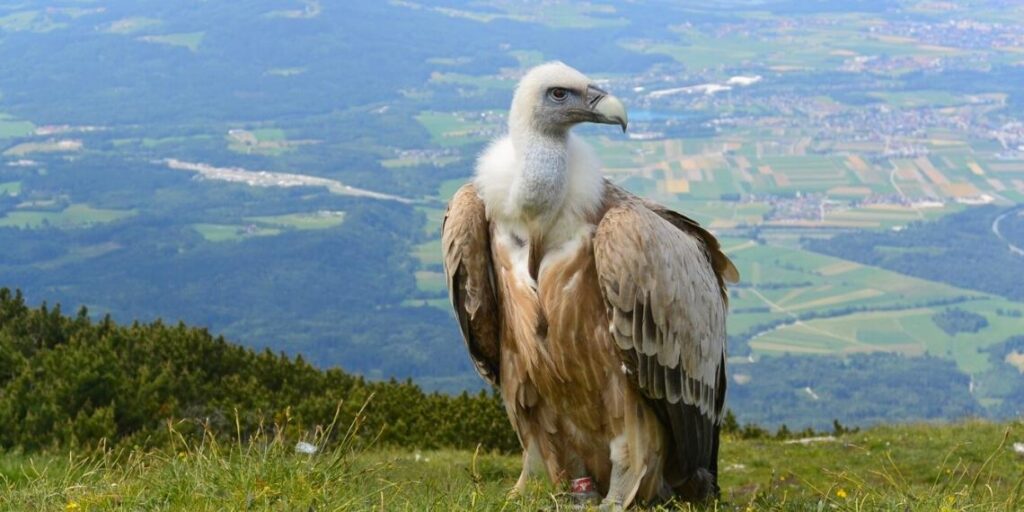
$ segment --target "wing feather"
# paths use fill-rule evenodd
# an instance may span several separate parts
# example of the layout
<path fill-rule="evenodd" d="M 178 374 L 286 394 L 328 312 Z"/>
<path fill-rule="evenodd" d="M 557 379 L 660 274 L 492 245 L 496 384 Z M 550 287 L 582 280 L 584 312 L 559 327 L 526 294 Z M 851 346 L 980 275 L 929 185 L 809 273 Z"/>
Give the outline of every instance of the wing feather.
<path fill-rule="evenodd" d="M 473 184 L 466 184 L 457 191 L 450 202 L 442 224 L 442 244 L 445 272 L 449 288 L 451 301 L 465 342 L 478 373 L 492 384 L 497 385 L 500 380 L 499 316 L 494 286 L 493 267 L 491 259 L 489 223 L 486 216 L 486 209 Z"/>
<path fill-rule="evenodd" d="M 611 322 L 610 329 L 627 365 L 634 365 L 632 375 L 641 392 L 649 399 L 672 434 L 674 461 L 679 477 L 673 487 L 701 486 L 694 477 L 711 473 L 709 486 L 713 486 L 717 467 L 718 428 L 723 415 L 724 371 L 726 344 L 725 318 L 727 309 L 725 283 L 739 279 L 735 267 L 722 252 L 716 239 L 693 220 L 658 205 L 640 199 L 608 183 L 606 187 L 606 211 L 596 231 L 594 245 L 596 268 Z"/>

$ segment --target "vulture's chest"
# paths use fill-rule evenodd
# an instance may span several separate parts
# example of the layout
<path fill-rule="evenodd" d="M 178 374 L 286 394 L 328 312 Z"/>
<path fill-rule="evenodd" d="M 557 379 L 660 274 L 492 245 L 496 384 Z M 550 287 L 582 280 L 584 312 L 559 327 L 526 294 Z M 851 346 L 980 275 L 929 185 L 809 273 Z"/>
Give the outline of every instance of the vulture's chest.
<path fill-rule="evenodd" d="M 540 402 L 558 406 L 562 410 L 587 409 L 603 417 L 602 408 L 594 406 L 606 402 L 609 388 L 616 386 L 621 375 L 622 362 L 610 334 L 606 308 L 598 282 L 593 252 L 591 230 L 587 229 L 563 243 L 550 246 L 540 253 L 529 241 L 499 235 L 494 237 L 493 248 L 497 288 L 502 311 L 502 384 L 506 395 L 512 394 L 520 406 L 528 408 Z"/>

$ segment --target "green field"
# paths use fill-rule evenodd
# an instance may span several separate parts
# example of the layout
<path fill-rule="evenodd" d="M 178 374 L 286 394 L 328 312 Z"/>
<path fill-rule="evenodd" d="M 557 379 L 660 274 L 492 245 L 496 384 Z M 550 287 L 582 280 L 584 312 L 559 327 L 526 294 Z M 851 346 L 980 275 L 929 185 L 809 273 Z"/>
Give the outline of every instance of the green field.
<path fill-rule="evenodd" d="M 754 126 L 724 131 L 714 137 L 668 138 L 661 140 L 627 140 L 603 136 L 590 138 L 613 182 L 672 206 L 692 209 L 704 222 L 720 228 L 731 228 L 738 224 L 761 224 L 783 229 L 789 226 L 876 229 L 898 228 L 914 221 L 928 220 L 959 211 L 966 205 L 992 203 L 1007 204 L 1024 199 L 1024 163 L 1000 152 L 1002 147 L 949 128 L 936 128 L 882 142 L 823 138 L 800 127 L 768 130 Z M 1006 101 L 1002 94 L 960 95 L 939 90 L 867 92 L 868 96 L 890 103 L 892 109 L 907 110 L 923 108 L 942 112 L 956 108 L 994 108 Z M 766 208 L 756 215 L 739 220 L 729 206 L 712 203 L 755 195 L 779 201 L 777 215 L 764 198 L 752 200 Z M 927 148 L 927 154 L 913 157 L 879 156 L 891 143 Z M 815 107 L 824 111 L 850 109 L 821 99 Z"/>
<path fill-rule="evenodd" d="M 436 72 L 431 76 L 430 83 L 460 86 L 468 86 L 483 89 L 513 90 L 516 81 L 489 76 L 478 76 L 447 72 Z"/>
<path fill-rule="evenodd" d="M 440 208 L 432 208 L 420 206 L 416 206 L 416 210 L 421 213 L 427 218 L 424 227 L 424 232 L 428 235 L 434 235 L 440 238 L 440 230 L 443 219 L 444 218 L 445 210 Z"/>
<path fill-rule="evenodd" d="M 429 293 L 435 293 L 446 292 L 448 288 L 444 274 L 442 272 L 427 270 L 420 270 L 415 272 L 415 278 L 418 290 Z"/>
<path fill-rule="evenodd" d="M 35 126 L 30 122 L 16 119 L 4 113 L 0 112 L 0 139 L 20 137 L 26 136 L 33 133 Z"/>
<path fill-rule="evenodd" d="M 429 7 L 438 13 L 449 17 L 469 20 L 481 23 L 490 23 L 496 20 L 511 20 L 519 22 L 537 23 L 554 28 L 585 29 L 608 27 L 619 27 L 629 24 L 628 20 L 614 16 L 616 11 L 613 5 L 584 3 L 521 4 L 513 2 L 500 2 L 493 5 L 488 5 L 483 10 L 474 10 L 467 8 Z M 412 2 L 403 2 L 401 6 L 417 9 L 421 9 L 425 6 Z"/>
<path fill-rule="evenodd" d="M 22 189 L 22 185 L 20 181 L 13 181 L 11 182 L 0 182 L 0 194 L 11 196 L 16 196 L 21 194 Z"/>
<path fill-rule="evenodd" d="M 741 272 L 741 286 L 732 289 L 728 327 L 730 334 L 751 338 L 748 343 L 755 354 L 770 355 L 781 353 L 835 355 L 879 351 L 893 352 L 911 356 L 926 354 L 955 361 L 961 371 L 973 376 L 986 371 L 992 365 L 985 348 L 1022 333 L 1020 319 L 998 314 L 999 310 L 1022 310 L 1024 304 L 982 293 L 958 288 L 807 251 L 726 238 L 722 244 Z M 951 305 L 983 316 L 989 324 L 975 333 L 948 334 L 935 325 L 931 317 Z"/>
<path fill-rule="evenodd" d="M 959 368 L 969 375 L 986 372 L 991 366 L 988 354 L 981 351 L 986 347 L 1021 333 L 1021 319 L 998 315 L 996 310 L 1021 308 L 1022 304 L 993 298 L 988 300 L 979 300 L 957 305 L 958 308 L 981 314 L 990 324 L 975 333 L 959 333 L 951 335 L 939 329 L 932 320 L 932 316 L 946 308 L 939 306 L 902 309 L 895 311 L 874 311 L 855 313 L 834 318 L 814 319 L 780 327 L 756 338 L 750 343 L 754 349 L 762 353 L 792 352 L 845 353 L 882 350 L 912 355 L 926 354 L 955 360 Z"/>
<path fill-rule="evenodd" d="M 510 498 L 505 495 L 519 474 L 519 456 L 458 451 L 399 451 L 391 449 L 356 449 L 353 440 L 313 455 L 295 454 L 294 441 L 260 438 L 225 445 L 209 438 L 196 445 L 180 443 L 173 451 L 98 451 L 92 457 L 72 454 L 28 455 L 13 452 L 0 457 L 0 510 L 120 511 L 125 510 L 400 510 L 564 510 L 572 508 L 563 490 L 554 488 L 542 477 L 532 482 L 522 497 Z M 791 510 L 1012 511 L 1024 506 L 1019 459 L 1009 445 L 1024 435 L 1022 423 L 1002 424 L 971 422 L 949 425 L 915 425 L 882 427 L 815 441 L 789 442 L 771 439 L 724 438 L 719 466 L 723 501 L 705 510 Z M 685 504 L 656 510 L 695 510 Z"/>
<path fill-rule="evenodd" d="M 229 150 L 239 153 L 278 157 L 294 151 L 300 146 L 319 144 L 323 141 L 314 139 L 294 140 L 288 139 L 286 131 L 280 128 L 269 127 L 250 129 L 230 129 L 225 137 Z"/>
<path fill-rule="evenodd" d="M 160 25 L 162 21 L 158 19 L 145 17 L 131 17 L 120 19 L 111 23 L 104 28 L 106 32 L 117 34 L 131 34 Z"/>
<path fill-rule="evenodd" d="M 481 119 L 480 113 L 456 113 L 425 111 L 416 115 L 416 119 L 430 134 L 432 141 L 440 147 L 453 147 L 486 141 L 493 137 L 493 133 L 498 127 L 496 123 Z"/>
<path fill-rule="evenodd" d="M 205 32 L 190 32 L 186 33 L 178 33 L 159 35 L 142 36 L 138 40 L 146 42 L 186 48 L 193 52 L 197 52 L 205 36 Z"/>
<path fill-rule="evenodd" d="M 442 248 L 439 240 L 432 240 L 415 246 L 413 254 L 422 264 L 427 265 L 442 264 Z"/>
<path fill-rule="evenodd" d="M 18 11 L 0 17 L 0 31 L 17 32 L 29 32 L 44 33 L 63 28 L 68 26 L 68 23 L 56 22 L 43 11 Z M 16 3 L 13 8 L 19 7 Z"/>
<path fill-rule="evenodd" d="M 0 227 L 14 227 L 34 229 L 48 226 L 60 228 L 76 228 L 116 221 L 134 215 L 136 211 L 94 208 L 85 204 L 72 204 L 63 210 L 59 211 L 14 210 L 0 218 Z"/>
<path fill-rule="evenodd" d="M 239 241 L 250 237 L 267 236 L 272 236 L 280 234 L 283 230 L 279 229 L 252 225 L 220 224 L 199 223 L 191 226 L 208 241 L 213 242 Z"/>
<path fill-rule="evenodd" d="M 878 98 L 889 104 L 902 108 L 911 108 L 934 107 L 952 106 L 964 103 L 965 99 L 946 91 L 938 90 L 923 90 L 911 92 L 882 92 L 870 93 L 870 96 Z"/>

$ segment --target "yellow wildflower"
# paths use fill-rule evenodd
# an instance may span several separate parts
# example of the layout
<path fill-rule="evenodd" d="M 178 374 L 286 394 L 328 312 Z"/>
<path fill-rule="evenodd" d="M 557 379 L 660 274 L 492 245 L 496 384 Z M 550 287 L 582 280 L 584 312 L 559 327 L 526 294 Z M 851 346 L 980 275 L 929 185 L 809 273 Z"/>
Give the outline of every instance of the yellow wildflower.
<path fill-rule="evenodd" d="M 836 496 L 840 498 L 844 499 L 848 496 L 846 491 L 841 488 L 836 491 Z"/>
<path fill-rule="evenodd" d="M 65 509 L 67 511 L 72 511 L 77 510 L 81 507 L 80 506 L 77 502 L 71 501 L 66 504 Z"/>
<path fill-rule="evenodd" d="M 956 496 L 950 495 L 945 497 L 944 502 L 940 508 L 940 512 L 952 512 L 955 510 L 954 507 L 956 500 Z"/>

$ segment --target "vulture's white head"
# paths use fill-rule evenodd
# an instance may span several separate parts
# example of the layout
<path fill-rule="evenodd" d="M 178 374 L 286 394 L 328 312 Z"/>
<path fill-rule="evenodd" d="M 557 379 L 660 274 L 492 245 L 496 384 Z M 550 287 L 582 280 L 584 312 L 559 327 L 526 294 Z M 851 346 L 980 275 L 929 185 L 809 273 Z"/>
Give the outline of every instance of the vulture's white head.
<path fill-rule="evenodd" d="M 589 122 L 620 125 L 624 132 L 627 126 L 627 113 L 621 101 L 593 84 L 591 80 L 575 69 L 560 62 L 551 62 L 534 67 L 519 82 L 511 106 L 509 121 L 510 131 L 513 135 L 531 132 L 549 136 L 564 137 L 574 125 L 584 122 Z"/>
<path fill-rule="evenodd" d="M 503 217 L 514 223 L 526 222 L 530 230 L 546 230 L 555 225 L 555 216 L 568 213 L 573 218 L 584 218 L 599 207 L 604 189 L 600 163 L 590 147 L 581 139 L 570 136 L 571 127 L 583 122 L 590 122 L 620 125 L 624 131 L 627 125 L 627 115 L 622 102 L 598 87 L 582 73 L 560 62 L 552 62 L 532 68 L 518 84 L 509 113 L 509 135 L 496 140 L 481 156 L 478 162 L 475 183 L 491 217 Z M 523 236 L 534 236 L 538 233 L 519 233 Z"/>

